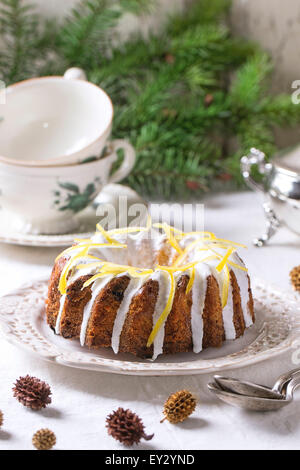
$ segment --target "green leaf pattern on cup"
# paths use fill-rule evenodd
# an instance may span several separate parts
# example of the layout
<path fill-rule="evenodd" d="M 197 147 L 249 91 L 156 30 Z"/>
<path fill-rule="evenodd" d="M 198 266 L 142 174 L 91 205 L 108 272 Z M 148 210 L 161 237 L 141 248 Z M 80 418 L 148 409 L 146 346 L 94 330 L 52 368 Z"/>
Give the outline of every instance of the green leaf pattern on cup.
<path fill-rule="evenodd" d="M 58 182 L 59 190 L 54 191 L 55 200 L 54 205 L 57 210 L 62 212 L 65 211 L 71 211 L 75 214 L 86 208 L 93 200 L 96 195 L 96 188 L 95 183 L 99 182 L 99 178 L 96 178 L 93 183 L 88 183 L 83 191 L 80 190 L 79 186 L 73 183 L 69 182 Z"/>

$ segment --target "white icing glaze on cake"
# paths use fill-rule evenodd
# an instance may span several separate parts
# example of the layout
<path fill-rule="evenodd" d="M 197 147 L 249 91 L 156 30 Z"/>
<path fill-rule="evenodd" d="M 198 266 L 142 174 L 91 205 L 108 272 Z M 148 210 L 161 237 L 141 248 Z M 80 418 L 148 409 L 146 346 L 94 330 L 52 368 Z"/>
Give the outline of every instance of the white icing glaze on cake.
<path fill-rule="evenodd" d="M 157 255 L 167 239 L 166 235 L 152 229 L 136 233 L 133 237 L 126 233 L 113 233 L 111 237 L 114 243 L 119 243 L 128 247 L 122 248 L 110 245 L 104 233 L 97 232 L 90 241 L 93 244 L 104 244 L 108 246 L 91 246 L 88 251 L 88 255 L 96 257 L 99 261 L 97 266 L 84 266 L 96 261 L 85 255 L 74 260 L 67 281 L 67 287 L 83 276 L 90 276 L 96 274 L 100 268 L 106 267 L 106 262 L 127 267 L 135 266 L 135 274 L 124 270 L 115 276 L 119 277 L 125 275 L 129 277 L 129 283 L 125 291 L 114 322 L 111 344 L 113 351 L 117 354 L 119 350 L 120 338 L 126 317 L 133 298 L 149 279 L 157 281 L 159 285 L 158 294 L 153 315 L 153 329 L 157 323 L 165 308 L 169 298 L 171 289 L 169 272 L 163 268 L 154 268 L 157 261 Z M 205 240 L 199 241 L 199 234 L 193 233 L 182 237 L 178 242 L 181 251 L 192 246 L 182 263 L 178 265 L 178 271 L 174 270 L 173 274 L 176 285 L 182 274 L 192 275 L 192 267 L 181 271 L 181 266 L 192 262 L 195 270 L 195 277 L 191 289 L 192 300 L 191 313 L 191 325 L 193 344 L 193 350 L 196 354 L 202 350 L 203 330 L 203 313 L 207 288 L 207 278 L 212 274 L 218 283 L 221 299 L 225 281 L 224 272 L 217 269 L 221 259 L 226 256 L 227 248 L 220 243 L 211 245 L 218 248 L 218 256 L 214 256 L 214 250 L 210 251 Z M 240 291 L 241 304 L 246 327 L 252 326 L 253 321 L 248 306 L 249 299 L 248 276 L 243 263 L 237 254 L 233 251 L 228 258 L 228 269 L 234 271 Z M 114 275 L 110 274 L 95 280 L 91 286 L 92 296 L 84 309 L 80 335 L 80 345 L 85 345 L 86 332 L 94 303 L 104 287 L 113 279 Z M 236 339 L 236 333 L 233 320 L 234 314 L 231 281 L 227 287 L 227 301 L 223 308 L 223 321 L 226 339 Z M 153 359 L 157 358 L 163 351 L 167 315 L 155 335 L 153 342 Z M 65 305 L 66 293 L 62 293 L 60 300 L 60 306 L 55 329 L 56 334 L 60 334 L 60 325 Z M 81 253 L 82 248 L 81 243 L 65 255 L 72 258 Z M 177 253 L 175 247 L 171 246 L 169 260 L 171 265 L 176 258 Z M 152 273 L 139 277 L 139 270 L 152 269 Z M 81 265 L 80 269 L 76 268 Z"/>
<path fill-rule="evenodd" d="M 234 316 L 233 304 L 233 300 L 232 296 L 233 296 L 232 286 L 230 282 L 229 287 L 228 298 L 227 303 L 223 309 L 223 320 L 225 335 L 225 339 L 227 340 L 231 340 L 236 338 L 236 332 L 233 320 Z"/>
<path fill-rule="evenodd" d="M 151 279 L 157 281 L 159 285 L 159 290 L 153 315 L 153 326 L 155 325 L 159 318 L 167 302 L 170 292 L 170 285 L 167 279 L 168 275 L 166 272 L 158 271 L 151 276 Z M 153 354 L 152 359 L 155 360 L 159 355 L 163 353 L 163 347 L 165 332 L 165 327 L 166 319 L 163 323 L 156 336 L 153 343 Z"/>
<path fill-rule="evenodd" d="M 96 300 L 98 296 L 106 285 L 113 279 L 113 276 L 106 276 L 106 277 L 96 280 L 91 289 L 92 291 L 92 296 L 88 303 L 86 305 L 84 309 L 83 318 L 81 326 L 80 337 L 80 342 L 81 346 L 84 346 L 85 342 L 87 327 L 89 322 L 93 307 L 94 303 Z"/>
<path fill-rule="evenodd" d="M 133 298 L 140 290 L 144 283 L 144 278 L 137 279 L 131 278 L 129 283 L 124 293 L 122 301 L 117 312 L 113 328 L 111 346 L 116 355 L 119 350 L 120 337 L 126 317 L 130 307 L 131 302 Z"/>
<path fill-rule="evenodd" d="M 240 292 L 241 304 L 243 314 L 246 328 L 250 327 L 253 323 L 253 320 L 251 314 L 249 310 L 249 306 L 248 304 L 250 299 L 249 294 L 249 283 L 248 276 L 244 276 L 245 272 L 235 268 L 233 268 L 233 271 L 236 277 Z M 240 261 L 243 263 L 241 260 Z"/>
<path fill-rule="evenodd" d="M 203 312 L 205 304 L 205 299 L 207 287 L 207 279 L 211 272 L 208 265 L 203 264 L 196 267 L 195 274 L 195 281 L 192 290 L 191 324 L 193 344 L 193 352 L 198 353 L 202 350 L 203 330 Z"/>
<path fill-rule="evenodd" d="M 55 333 L 58 334 L 60 334 L 60 325 L 61 319 L 65 304 L 66 298 L 66 294 L 63 294 L 60 299 L 60 305 L 59 312 L 57 318 L 55 329 Z"/>

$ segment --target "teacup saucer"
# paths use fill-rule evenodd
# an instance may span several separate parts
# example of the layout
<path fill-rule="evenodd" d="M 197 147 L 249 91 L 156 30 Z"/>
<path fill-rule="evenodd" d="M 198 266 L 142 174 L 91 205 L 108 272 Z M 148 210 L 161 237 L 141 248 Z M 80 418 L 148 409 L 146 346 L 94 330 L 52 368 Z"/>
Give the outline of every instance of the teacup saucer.
<path fill-rule="evenodd" d="M 134 191 L 130 188 L 119 184 L 111 184 L 106 186 L 95 200 L 94 203 L 79 214 L 74 216 L 76 219 L 76 233 L 70 233 L 62 235 L 50 235 L 25 233 L 16 229 L 15 220 L 13 215 L 3 210 L 0 210 L 0 243 L 4 243 L 27 246 L 46 247 L 59 247 L 68 246 L 73 243 L 75 238 L 89 238 L 95 231 L 96 224 L 99 222 L 100 215 L 96 216 L 97 208 L 100 204 L 112 204 L 115 208 L 118 215 L 118 196 L 127 196 L 129 208 L 133 204 L 138 203 L 143 204 L 147 207 L 147 203 Z M 120 223 L 116 228 L 123 225 Z"/>

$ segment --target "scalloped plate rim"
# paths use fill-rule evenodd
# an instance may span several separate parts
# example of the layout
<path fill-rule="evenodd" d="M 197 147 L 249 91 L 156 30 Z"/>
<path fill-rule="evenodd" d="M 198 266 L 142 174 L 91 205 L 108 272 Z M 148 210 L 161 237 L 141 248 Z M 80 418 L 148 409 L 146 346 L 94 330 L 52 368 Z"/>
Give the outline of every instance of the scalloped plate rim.
<path fill-rule="evenodd" d="M 243 349 L 235 353 L 220 357 L 209 359 L 202 359 L 178 363 L 174 362 L 159 363 L 150 361 L 146 363 L 125 361 L 114 359 L 101 358 L 101 364 L 91 362 L 92 355 L 87 355 L 88 360 L 82 361 L 67 359 L 64 356 L 71 353 L 63 348 L 60 352 L 57 345 L 50 345 L 58 351 L 45 353 L 33 348 L 30 344 L 25 344 L 17 337 L 13 335 L 12 328 L 8 323 L 1 312 L 1 300 L 11 297 L 15 297 L 25 292 L 37 282 L 41 284 L 48 282 L 48 279 L 42 279 L 31 281 L 7 294 L 0 298 L 0 328 L 1 336 L 11 344 L 34 356 L 51 363 L 78 369 L 125 375 L 152 376 L 193 375 L 205 374 L 223 370 L 234 369 L 261 362 L 279 355 L 291 349 L 296 341 L 299 339 L 296 328 L 300 328 L 300 306 L 299 299 L 293 294 L 284 292 L 277 287 L 256 278 L 253 283 L 256 288 L 261 288 L 272 292 L 281 297 L 290 304 L 299 303 L 295 308 L 296 312 L 298 309 L 297 322 L 290 316 L 289 331 L 288 336 L 282 341 L 270 349 L 262 350 L 258 354 L 249 356 Z M 255 342 L 263 334 L 266 327 L 270 322 L 263 321 L 260 327 Z M 84 348 L 81 353 L 74 351 L 75 355 L 85 355 Z M 214 362 L 227 361 L 223 364 L 214 364 Z M 45 338 L 48 343 L 49 339 Z M 231 357 L 233 355 L 238 357 Z"/>

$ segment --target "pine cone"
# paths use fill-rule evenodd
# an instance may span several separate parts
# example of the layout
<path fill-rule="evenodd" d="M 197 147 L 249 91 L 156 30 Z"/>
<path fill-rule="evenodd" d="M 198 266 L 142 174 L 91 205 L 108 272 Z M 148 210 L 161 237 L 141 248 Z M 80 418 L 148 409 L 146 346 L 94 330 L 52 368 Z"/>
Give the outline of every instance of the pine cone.
<path fill-rule="evenodd" d="M 143 423 L 139 417 L 129 409 L 125 410 L 120 407 L 106 418 L 106 426 L 108 429 L 108 434 L 123 444 L 127 446 L 131 446 L 134 444 L 138 444 L 142 438 L 148 441 L 153 438 L 154 434 L 150 435 L 146 435 L 144 431 L 144 427 Z"/>
<path fill-rule="evenodd" d="M 296 291 L 300 291 L 300 266 L 297 266 L 292 269 L 290 273 L 291 282 L 293 286 Z"/>
<path fill-rule="evenodd" d="M 0 409 L 0 429 L 3 424 L 4 419 L 2 411 Z"/>
<path fill-rule="evenodd" d="M 54 433 L 50 430 L 46 428 L 45 429 L 41 429 L 39 430 L 33 435 L 32 442 L 35 448 L 39 450 L 50 450 L 56 443 L 56 437 Z"/>
<path fill-rule="evenodd" d="M 31 377 L 28 375 L 24 377 L 21 377 L 17 380 L 13 389 L 14 395 L 21 404 L 34 410 L 39 410 L 46 407 L 47 405 L 51 403 L 51 397 L 50 399 L 51 391 L 50 386 L 46 383 L 35 377 Z"/>
<path fill-rule="evenodd" d="M 175 424 L 183 421 L 194 412 L 197 402 L 196 398 L 192 394 L 192 393 L 186 390 L 182 390 L 170 395 L 165 404 L 163 412 L 166 417 L 160 422 L 163 422 L 166 418 L 170 423 Z"/>

